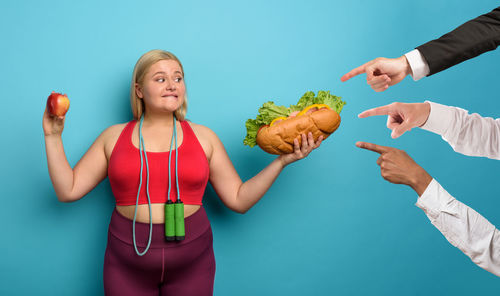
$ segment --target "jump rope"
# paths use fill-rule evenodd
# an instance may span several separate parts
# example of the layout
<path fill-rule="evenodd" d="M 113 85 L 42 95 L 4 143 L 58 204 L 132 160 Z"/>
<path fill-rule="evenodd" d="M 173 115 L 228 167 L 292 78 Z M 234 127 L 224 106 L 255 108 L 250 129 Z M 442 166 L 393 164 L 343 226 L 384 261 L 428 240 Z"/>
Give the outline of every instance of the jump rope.
<path fill-rule="evenodd" d="M 141 117 L 139 128 L 139 148 L 141 165 L 140 172 L 140 180 L 136 200 L 133 222 L 133 240 L 135 252 L 140 256 L 145 255 L 149 249 L 151 242 L 153 225 L 152 220 L 151 202 L 149 192 L 149 168 L 146 150 L 144 140 L 142 134 L 142 129 L 144 118 L 144 113 Z M 167 197 L 167 201 L 165 205 L 165 237 L 167 241 L 179 241 L 184 240 L 185 236 L 184 217 L 184 205 L 180 198 L 178 178 L 178 159 L 176 119 L 175 115 L 173 115 L 173 129 L 169 154 L 168 169 L 168 181 L 169 181 Z M 143 159 L 143 152 L 146 163 L 146 193 L 148 202 L 150 230 L 149 232 L 148 243 L 145 249 L 142 253 L 137 249 L 135 230 L 136 218 L 140 192 L 142 185 Z M 175 203 L 172 202 L 170 198 L 171 182 L 171 165 L 172 147 L 175 140 L 175 174 L 177 194 L 177 199 Z"/>

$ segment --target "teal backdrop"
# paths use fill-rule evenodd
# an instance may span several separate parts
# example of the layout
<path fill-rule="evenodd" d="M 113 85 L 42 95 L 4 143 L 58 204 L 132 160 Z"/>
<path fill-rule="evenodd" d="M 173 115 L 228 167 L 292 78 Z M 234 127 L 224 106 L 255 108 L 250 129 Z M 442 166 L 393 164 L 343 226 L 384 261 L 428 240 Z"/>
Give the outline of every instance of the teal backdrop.
<path fill-rule="evenodd" d="M 356 115 L 366 109 L 396 101 L 417 102 L 428 100 L 461 107 L 484 116 L 499 117 L 500 50 L 487 53 L 434 76 L 415 82 L 410 78 L 382 93 L 377 93 L 367 86 L 364 75 L 342 84 L 340 77 L 349 70 L 379 56 L 397 57 L 469 20 L 498 6 L 498 1 L 448 1 L 444 0 L 402 1 L 263 1 L 21 1 L 5 0 L 0 4 L 2 112 L 1 179 L 2 185 L 0 295 L 99 295 L 103 293 L 102 273 L 108 222 L 114 206 L 114 201 L 107 178 L 80 201 L 67 204 L 58 202 L 48 174 L 42 126 L 42 117 L 47 97 L 53 90 L 67 93 L 71 101 L 63 137 L 66 154 L 71 166 L 75 165 L 99 134 L 109 125 L 130 121 L 129 86 L 134 64 L 144 52 L 157 48 L 172 51 L 183 61 L 189 98 L 188 119 L 211 128 L 219 135 L 242 180 L 250 179 L 275 158 L 258 149 L 243 146 L 246 119 L 255 117 L 258 107 L 268 99 L 285 106 L 294 103 L 307 91 L 328 90 L 347 101 L 339 130 L 307 158 L 286 168 L 262 200 L 244 215 L 232 212 L 223 205 L 210 186 L 203 200 L 213 227 L 216 262 L 215 295 L 493 295 L 498 293 L 499 279 L 478 267 L 447 241 L 414 204 L 418 196 L 408 187 L 390 184 L 381 178 L 376 154 L 356 148 L 355 142 L 361 140 L 404 149 L 454 196 L 478 211 L 496 225 L 500 227 L 500 162 L 484 158 L 468 157 L 455 153 L 438 135 L 416 129 L 395 140 L 391 138 L 383 117 L 360 119 Z"/>

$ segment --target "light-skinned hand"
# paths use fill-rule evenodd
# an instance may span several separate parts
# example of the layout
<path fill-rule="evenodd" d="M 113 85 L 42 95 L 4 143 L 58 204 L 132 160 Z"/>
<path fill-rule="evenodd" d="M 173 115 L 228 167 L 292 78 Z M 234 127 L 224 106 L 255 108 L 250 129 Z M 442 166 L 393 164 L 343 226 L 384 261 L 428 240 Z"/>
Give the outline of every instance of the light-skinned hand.
<path fill-rule="evenodd" d="M 387 127 L 392 130 L 391 137 L 396 138 L 415 127 L 419 127 L 425 124 L 430 113 L 430 103 L 402 103 L 396 102 L 391 104 L 367 110 L 358 115 L 359 118 L 364 118 L 379 115 L 388 115 L 387 123 Z"/>
<path fill-rule="evenodd" d="M 55 116 L 50 114 L 46 108 L 43 116 L 43 120 L 42 124 L 45 136 L 59 136 L 61 135 L 64 128 L 65 118 L 65 116 Z"/>
<path fill-rule="evenodd" d="M 294 139 L 294 150 L 292 153 L 281 155 L 279 157 L 283 166 L 283 167 L 291 163 L 304 158 L 309 155 L 311 151 L 319 147 L 323 139 L 323 135 L 319 137 L 315 143 L 313 136 L 311 132 L 309 132 L 307 138 L 305 134 L 300 134 L 301 140 L 301 144 L 299 144 L 298 138 Z"/>
<path fill-rule="evenodd" d="M 388 87 L 396 84 L 403 80 L 407 75 L 411 74 L 411 68 L 404 54 L 402 57 L 392 59 L 380 57 L 370 61 L 350 71 L 341 77 L 341 81 L 344 82 L 356 76 L 366 72 L 367 83 L 377 92 L 381 92 L 387 89 Z"/>

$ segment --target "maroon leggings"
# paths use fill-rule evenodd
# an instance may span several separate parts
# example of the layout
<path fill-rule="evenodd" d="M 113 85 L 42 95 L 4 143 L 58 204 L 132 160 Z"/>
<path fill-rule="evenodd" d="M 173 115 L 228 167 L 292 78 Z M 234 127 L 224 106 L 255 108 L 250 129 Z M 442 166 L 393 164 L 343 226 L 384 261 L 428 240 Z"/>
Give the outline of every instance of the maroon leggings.
<path fill-rule="evenodd" d="M 133 248 L 132 227 L 132 221 L 118 213 L 115 209 L 112 215 L 108 235 L 108 242 L 105 255 L 103 272 L 105 294 L 125 296 L 130 295 L 179 295 L 184 296 L 195 295 L 199 296 L 206 295 L 213 295 L 213 287 L 215 272 L 215 263 L 212 232 L 205 210 L 201 207 L 198 211 L 185 219 L 185 227 L 186 235 L 185 240 L 178 242 L 167 242 L 164 238 L 164 224 L 153 224 L 153 231 L 151 245 L 147 253 L 142 256 L 138 256 Z M 136 237 L 137 247 L 141 253 L 147 245 L 149 230 L 149 223 L 136 223 Z"/>

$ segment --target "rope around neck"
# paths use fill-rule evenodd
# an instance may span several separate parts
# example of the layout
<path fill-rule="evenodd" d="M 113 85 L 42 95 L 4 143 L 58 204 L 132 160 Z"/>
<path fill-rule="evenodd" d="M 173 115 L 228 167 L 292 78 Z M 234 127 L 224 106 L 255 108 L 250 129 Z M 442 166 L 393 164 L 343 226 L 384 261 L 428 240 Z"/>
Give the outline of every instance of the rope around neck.
<path fill-rule="evenodd" d="M 171 180 L 171 165 L 172 145 L 175 139 L 175 173 L 176 183 L 177 195 L 177 199 L 180 200 L 179 188 L 178 179 L 177 168 L 178 158 L 177 139 L 176 122 L 176 118 L 174 114 L 173 119 L 173 130 L 170 148 L 169 157 L 168 167 L 169 169 L 169 178 L 168 176 L 169 183 L 167 196 L 167 200 L 170 200 Z"/>
<path fill-rule="evenodd" d="M 142 134 L 142 129 L 144 118 L 144 113 L 141 117 L 139 128 L 139 148 L 141 164 L 140 173 L 140 181 L 137 194 L 133 222 L 133 238 L 134 248 L 137 255 L 142 256 L 146 254 L 149 249 L 151 242 L 153 225 L 152 224 L 152 215 L 151 202 L 149 192 L 149 168 L 145 146 L 144 140 Z M 138 250 L 136 242 L 135 228 L 137 212 L 137 208 L 139 199 L 140 192 L 142 185 L 143 159 L 143 151 L 146 162 L 146 171 L 147 175 L 146 186 L 146 191 L 148 203 L 150 231 L 149 232 L 148 243 L 145 249 L 142 253 Z M 173 129 L 170 148 L 169 155 L 168 172 L 169 170 L 169 184 L 167 196 L 167 199 L 170 200 L 171 178 L 171 154 L 173 142 L 175 141 L 175 172 L 177 193 L 177 197 L 180 201 L 180 195 L 179 190 L 177 168 L 178 158 L 177 143 L 176 120 L 175 114 L 173 117 Z"/>

